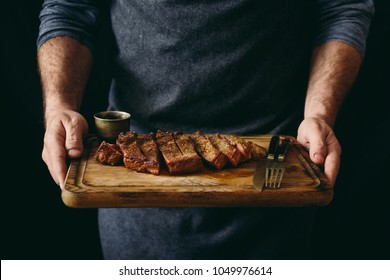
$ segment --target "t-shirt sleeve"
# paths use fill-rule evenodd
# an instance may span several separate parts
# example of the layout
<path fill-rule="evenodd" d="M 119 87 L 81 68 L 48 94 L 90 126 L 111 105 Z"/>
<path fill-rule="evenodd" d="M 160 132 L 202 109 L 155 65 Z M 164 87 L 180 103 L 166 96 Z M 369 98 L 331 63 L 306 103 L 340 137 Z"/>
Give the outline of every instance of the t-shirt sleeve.
<path fill-rule="evenodd" d="M 374 15 L 374 4 L 372 0 L 317 0 L 316 11 L 316 17 L 317 21 L 315 26 L 314 45 L 315 47 L 330 40 L 340 40 L 354 47 L 364 56 L 366 47 L 366 41 L 369 31 L 372 16 Z"/>
<path fill-rule="evenodd" d="M 40 20 L 39 32 L 37 40 L 37 45 L 38 49 L 46 40 L 56 37 L 63 36 L 68 36 L 73 38 L 93 51 L 95 45 L 99 27 L 99 24 L 103 15 L 107 8 L 107 3 L 103 0 L 50 0 L 45 0 L 44 2 L 39 16 Z"/>

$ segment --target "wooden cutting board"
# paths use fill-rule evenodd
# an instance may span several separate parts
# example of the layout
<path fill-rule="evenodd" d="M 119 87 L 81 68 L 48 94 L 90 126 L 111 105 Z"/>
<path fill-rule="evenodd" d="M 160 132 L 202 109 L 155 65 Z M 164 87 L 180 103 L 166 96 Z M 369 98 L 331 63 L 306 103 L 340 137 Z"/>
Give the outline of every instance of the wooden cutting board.
<path fill-rule="evenodd" d="M 112 166 L 102 165 L 94 159 L 95 152 L 101 141 L 95 136 L 90 136 L 86 141 L 83 157 L 79 160 L 73 160 L 69 167 L 65 185 L 62 195 L 63 202 L 69 207 L 84 208 L 141 207 L 239 207 L 243 206 L 270 207 L 296 207 L 317 205 L 324 206 L 330 203 L 333 198 L 333 189 L 319 168 L 310 160 L 307 152 L 294 138 L 289 136 L 293 141 L 286 157 L 286 170 L 280 189 L 265 188 L 261 193 L 253 187 L 252 180 L 256 164 L 255 160 L 240 164 L 238 167 L 226 167 L 222 170 L 207 168 L 203 171 L 195 174 L 170 176 L 164 167 L 159 176 L 145 173 L 138 173 L 122 166 Z M 272 135 L 239 136 L 258 144 L 268 149 L 268 144 Z"/>

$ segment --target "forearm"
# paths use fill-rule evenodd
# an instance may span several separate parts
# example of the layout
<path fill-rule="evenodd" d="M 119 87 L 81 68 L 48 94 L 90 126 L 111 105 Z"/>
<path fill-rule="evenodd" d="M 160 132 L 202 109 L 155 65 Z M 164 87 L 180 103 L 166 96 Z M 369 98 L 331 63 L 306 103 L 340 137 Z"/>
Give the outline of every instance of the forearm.
<path fill-rule="evenodd" d="M 79 110 L 92 63 L 92 55 L 90 50 L 72 38 L 64 36 L 65 37 L 57 37 L 50 39 L 41 45 L 38 51 L 38 63 L 43 93 L 44 107 L 45 118 L 55 114 L 60 111 L 67 110 Z"/>
<path fill-rule="evenodd" d="M 343 42 L 334 40 L 321 45 L 314 50 L 312 57 L 311 69 L 305 104 L 305 118 L 315 118 L 323 120 L 329 125 L 333 127 L 338 112 L 346 95 L 353 84 L 359 71 L 362 59 L 361 54 L 353 47 Z"/>

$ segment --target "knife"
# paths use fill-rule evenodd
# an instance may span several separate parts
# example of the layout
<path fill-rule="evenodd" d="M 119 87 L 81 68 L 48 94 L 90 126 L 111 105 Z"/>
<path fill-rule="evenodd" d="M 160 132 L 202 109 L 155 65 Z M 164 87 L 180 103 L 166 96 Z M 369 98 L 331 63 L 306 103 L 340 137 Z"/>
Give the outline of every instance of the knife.
<path fill-rule="evenodd" d="M 271 161 L 274 160 L 276 152 L 278 148 L 279 144 L 279 138 L 276 134 L 271 138 L 268 150 L 267 157 L 262 159 L 258 160 L 256 167 L 255 173 L 253 177 L 253 185 L 257 190 L 262 191 L 264 186 L 266 172 L 267 162 L 271 160 Z"/>

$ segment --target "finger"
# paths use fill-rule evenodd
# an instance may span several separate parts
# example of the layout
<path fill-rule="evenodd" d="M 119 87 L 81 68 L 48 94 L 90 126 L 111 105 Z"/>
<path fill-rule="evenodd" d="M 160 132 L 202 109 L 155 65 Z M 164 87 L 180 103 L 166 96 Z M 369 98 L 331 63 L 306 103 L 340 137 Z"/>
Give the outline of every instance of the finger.
<path fill-rule="evenodd" d="M 65 129 L 67 133 L 66 132 L 65 147 L 66 153 L 69 158 L 76 158 L 81 157 L 83 149 L 83 127 L 76 122 L 76 121 L 71 120 L 68 122 L 64 123 Z"/>
<path fill-rule="evenodd" d="M 324 164 L 325 160 L 325 157 L 327 153 L 327 150 L 325 141 L 325 137 L 321 137 L 321 134 L 319 134 L 313 133 L 309 138 L 309 151 L 310 157 L 313 162 L 317 164 Z"/>
<path fill-rule="evenodd" d="M 328 153 L 325 160 L 324 169 L 324 173 L 325 175 L 329 180 L 332 185 L 334 185 L 339 171 L 340 165 L 341 147 L 337 139 L 333 133 L 329 133 L 327 140 L 328 146 Z"/>
<path fill-rule="evenodd" d="M 341 149 L 338 144 L 333 144 L 335 145 L 330 145 L 328 149 L 328 153 L 325 160 L 324 167 L 324 173 L 332 185 L 335 185 L 340 166 L 340 161 Z"/>
<path fill-rule="evenodd" d="M 326 153 L 327 155 L 326 141 L 325 136 L 322 135 L 322 133 L 311 133 L 309 134 L 299 134 L 297 138 L 297 139 L 309 152 L 310 157 L 313 162 L 320 165 L 324 164 Z"/>
<path fill-rule="evenodd" d="M 48 166 L 49 171 L 54 181 L 62 188 L 64 184 L 66 173 L 66 152 L 63 144 L 64 142 L 63 138 L 61 134 L 53 133 L 55 134 L 50 134 L 45 137 L 43 157 Z"/>

